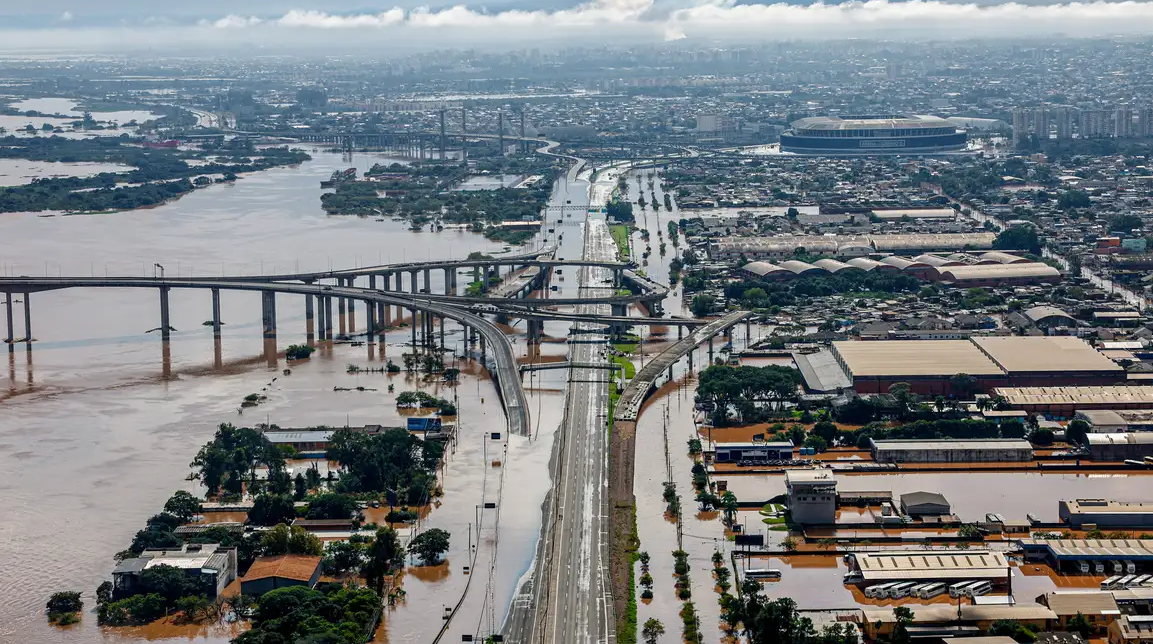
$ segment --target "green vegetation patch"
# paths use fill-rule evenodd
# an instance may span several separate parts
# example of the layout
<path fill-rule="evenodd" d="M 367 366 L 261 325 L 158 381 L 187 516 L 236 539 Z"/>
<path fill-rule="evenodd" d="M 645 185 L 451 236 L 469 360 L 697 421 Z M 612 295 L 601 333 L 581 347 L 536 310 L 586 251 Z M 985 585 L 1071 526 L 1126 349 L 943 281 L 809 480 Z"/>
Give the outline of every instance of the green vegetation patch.
<path fill-rule="evenodd" d="M 612 237 L 618 248 L 618 254 L 621 261 L 628 261 L 631 256 L 631 252 L 629 236 L 629 226 L 625 225 L 613 225 L 608 227 Z"/>

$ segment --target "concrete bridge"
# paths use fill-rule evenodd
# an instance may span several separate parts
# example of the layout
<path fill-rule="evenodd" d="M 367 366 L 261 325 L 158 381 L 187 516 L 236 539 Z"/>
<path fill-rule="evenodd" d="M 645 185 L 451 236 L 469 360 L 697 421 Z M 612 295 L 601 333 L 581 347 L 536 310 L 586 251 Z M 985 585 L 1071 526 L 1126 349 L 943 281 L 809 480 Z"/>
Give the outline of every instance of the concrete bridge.
<path fill-rule="evenodd" d="M 12 294 L 23 294 L 26 349 L 31 350 L 32 336 L 31 295 L 38 292 L 74 288 L 138 288 L 155 289 L 159 292 L 161 337 L 166 346 L 170 340 L 169 299 L 171 289 L 206 289 L 212 292 L 212 322 L 214 338 L 219 339 L 221 334 L 220 291 L 252 291 L 261 293 L 264 339 L 274 344 L 277 335 L 276 298 L 280 295 L 305 296 L 306 336 L 310 344 L 319 336 L 320 341 L 331 341 L 333 337 L 333 299 L 338 300 L 342 319 L 345 301 L 365 301 L 367 314 L 367 341 L 372 344 L 385 328 L 377 322 L 386 318 L 389 305 L 407 309 L 413 313 L 412 338 L 414 346 L 431 346 L 434 337 L 433 316 L 441 320 L 440 342 L 443 348 L 443 319 L 451 319 L 464 326 L 469 346 L 479 341 L 482 362 L 487 361 L 487 347 L 492 346 L 495 367 L 492 371 L 512 433 L 527 435 L 530 428 L 526 396 L 519 382 L 517 365 L 511 343 L 499 327 L 482 317 L 459 307 L 427 299 L 352 287 L 303 284 L 232 281 L 228 279 L 199 280 L 150 278 L 0 278 L 0 292 L 6 293 L 7 340 L 10 353 L 15 347 Z M 417 310 L 424 313 L 420 326 L 421 341 L 418 345 Z"/>

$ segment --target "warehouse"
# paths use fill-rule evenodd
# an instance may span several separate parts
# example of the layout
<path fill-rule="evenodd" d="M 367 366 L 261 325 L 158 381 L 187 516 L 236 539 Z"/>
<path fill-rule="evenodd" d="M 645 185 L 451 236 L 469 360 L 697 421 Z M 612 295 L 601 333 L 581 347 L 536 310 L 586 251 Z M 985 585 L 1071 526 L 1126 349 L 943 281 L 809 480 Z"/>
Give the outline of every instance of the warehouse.
<path fill-rule="evenodd" d="M 1125 370 L 1080 339 L 1068 336 L 1032 336 L 1019 337 L 1010 336 L 1006 337 L 976 337 L 971 340 L 977 347 L 1008 375 L 1011 386 L 1040 386 L 1069 384 L 1086 385 L 1099 384 L 1103 385 L 1114 384 L 1125 380 Z"/>
<path fill-rule="evenodd" d="M 959 373 L 968 374 L 977 380 L 978 389 L 983 390 L 1008 384 L 1006 374 L 971 342 L 966 340 L 932 340 L 898 341 L 839 341 L 832 344 L 832 354 L 852 383 L 858 393 L 886 393 L 893 384 L 900 382 L 908 383 L 913 392 L 924 395 L 953 395 L 950 377 Z"/>
<path fill-rule="evenodd" d="M 1076 327 L 1077 324 L 1075 319 L 1060 309 L 1052 306 L 1037 306 L 1023 310 L 1022 313 L 1030 322 L 1039 328 L 1047 330 L 1060 327 Z"/>
<path fill-rule="evenodd" d="M 1091 524 L 1101 528 L 1144 528 L 1153 527 L 1153 503 L 1123 502 L 1101 499 L 1059 500 L 1059 518 L 1075 529 L 1082 529 L 1085 524 Z"/>
<path fill-rule="evenodd" d="M 972 265 L 956 266 L 939 269 L 939 281 L 948 284 L 967 288 L 1012 285 L 1019 285 L 1047 283 L 1051 284 L 1060 282 L 1062 278 L 1060 271 L 1044 263 L 1035 262 L 1030 263 Z"/>
<path fill-rule="evenodd" d="M 1089 444 L 1090 458 L 1094 460 L 1119 462 L 1127 460 L 1141 461 L 1148 457 L 1153 457 L 1153 432 L 1130 432 L 1126 433 L 1091 433 L 1086 436 Z"/>
<path fill-rule="evenodd" d="M 1114 386 L 1061 386 L 1039 387 L 998 387 L 991 393 L 1002 398 L 1011 409 L 1044 414 L 1059 418 L 1071 418 L 1076 411 L 1084 409 L 1153 409 L 1153 386 L 1138 386 L 1116 385 Z"/>
<path fill-rule="evenodd" d="M 961 463 L 986 462 L 1025 462 L 1033 460 L 1033 452 L 1030 443 L 1021 439 L 1001 439 L 931 440 L 910 439 L 906 440 L 871 440 L 871 450 L 874 460 L 878 462 L 907 463 L 927 463 L 938 462 Z"/>
<path fill-rule="evenodd" d="M 904 253 L 919 254 L 934 251 L 949 252 L 992 249 L 995 233 L 976 233 L 924 234 L 899 234 L 856 236 L 847 235 L 825 236 L 781 235 L 770 237 L 727 237 L 718 239 L 711 244 L 709 251 L 712 259 L 718 261 L 733 261 L 741 258 L 773 260 L 792 258 L 799 253 L 847 258 L 875 254 L 897 254 Z"/>
<path fill-rule="evenodd" d="M 837 502 L 836 481 L 831 471 L 824 469 L 790 469 L 785 472 L 787 500 L 791 521 L 801 525 L 832 525 L 835 521 Z"/>
<path fill-rule="evenodd" d="M 1121 563 L 1123 567 L 1125 562 L 1131 562 L 1135 569 L 1145 572 L 1153 571 L 1153 541 L 1134 539 L 1044 539 L 1027 538 L 1018 540 L 1018 546 L 1023 552 L 1027 561 L 1045 561 L 1051 564 L 1055 569 L 1070 572 L 1087 572 L 1091 570 L 1099 574 L 1117 574 L 1116 567 L 1113 562 Z M 1096 564 L 1102 564 L 1099 571 Z"/>
<path fill-rule="evenodd" d="M 1042 632 L 1050 629 L 1057 620 L 1057 615 L 1046 606 L 1024 603 L 1012 605 L 920 605 L 914 607 L 912 625 L 907 627 L 910 632 L 919 635 L 919 641 L 929 641 L 949 636 L 964 637 L 964 641 L 973 641 L 977 644 L 986 644 L 983 637 L 971 637 L 978 633 L 988 631 L 996 621 L 1011 620 L 1027 627 L 1034 632 Z M 898 621 L 894 611 L 895 607 L 875 607 L 861 610 L 859 618 L 866 639 L 872 641 L 891 639 Z"/>
<path fill-rule="evenodd" d="M 875 552 L 857 552 L 850 555 L 850 570 L 858 571 L 865 584 L 890 581 L 916 581 L 989 580 L 997 584 L 1007 584 L 1010 575 L 1008 563 L 1004 553 L 980 550 L 964 551 L 924 550 L 891 550 Z"/>
<path fill-rule="evenodd" d="M 951 514 L 951 506 L 945 497 L 939 493 L 925 492 L 913 492 L 900 495 L 900 503 L 904 514 L 912 517 L 935 516 L 945 516 Z"/>
<path fill-rule="evenodd" d="M 720 463 L 735 463 L 746 461 L 792 460 L 793 444 L 788 441 L 778 442 L 726 443 L 715 443 L 714 461 Z"/>
<path fill-rule="evenodd" d="M 1090 431 L 1096 433 L 1118 433 L 1142 431 L 1153 431 L 1153 410 L 1133 410 L 1091 409 L 1077 411 L 1075 418 L 1087 422 L 1090 426 Z"/>

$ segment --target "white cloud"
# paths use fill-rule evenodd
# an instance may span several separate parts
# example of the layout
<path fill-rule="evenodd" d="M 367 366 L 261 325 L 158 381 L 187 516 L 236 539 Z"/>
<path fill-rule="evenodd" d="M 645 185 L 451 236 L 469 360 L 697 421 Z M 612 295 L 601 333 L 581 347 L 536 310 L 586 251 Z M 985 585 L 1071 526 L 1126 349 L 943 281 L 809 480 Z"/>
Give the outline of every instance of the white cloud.
<path fill-rule="evenodd" d="M 60 16 L 60 21 L 67 22 L 73 20 L 74 16 L 71 11 L 65 10 Z"/>
<path fill-rule="evenodd" d="M 51 30 L 24 31 L 0 29 L 0 41 L 10 46 L 4 49 L 60 47 L 97 50 L 148 47 L 189 47 L 243 45 L 300 49 L 328 47 L 398 49 L 412 50 L 451 46 L 516 47 L 526 43 L 541 45 L 650 43 L 687 39 L 715 39 L 734 44 L 778 39 L 905 38 L 1031 37 L 1058 34 L 1088 36 L 1148 33 L 1153 22 L 1153 0 L 1097 1 L 1042 5 L 1013 3 L 985 4 L 929 0 L 861 0 L 838 4 L 797 5 L 778 2 L 739 5 L 736 0 L 594 0 L 565 9 L 486 11 L 464 3 L 441 9 L 396 7 L 377 13 L 340 14 L 300 8 L 278 16 L 230 15 L 189 26 L 170 25 L 163 29 L 127 28 L 120 30 L 76 27 L 76 21 Z M 239 29 L 245 32 L 243 40 L 235 34 Z"/>

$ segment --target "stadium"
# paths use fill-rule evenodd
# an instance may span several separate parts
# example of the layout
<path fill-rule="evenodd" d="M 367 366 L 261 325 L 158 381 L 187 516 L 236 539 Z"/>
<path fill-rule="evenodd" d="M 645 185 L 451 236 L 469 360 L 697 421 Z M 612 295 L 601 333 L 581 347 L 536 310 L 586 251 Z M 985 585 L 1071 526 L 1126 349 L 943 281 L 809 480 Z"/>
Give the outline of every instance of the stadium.
<path fill-rule="evenodd" d="M 792 123 L 790 129 L 780 135 L 781 151 L 799 154 L 822 155 L 919 154 L 961 150 L 966 147 L 967 134 L 942 118 L 926 115 L 903 116 L 856 116 L 852 117 L 820 116 L 803 118 Z"/>

